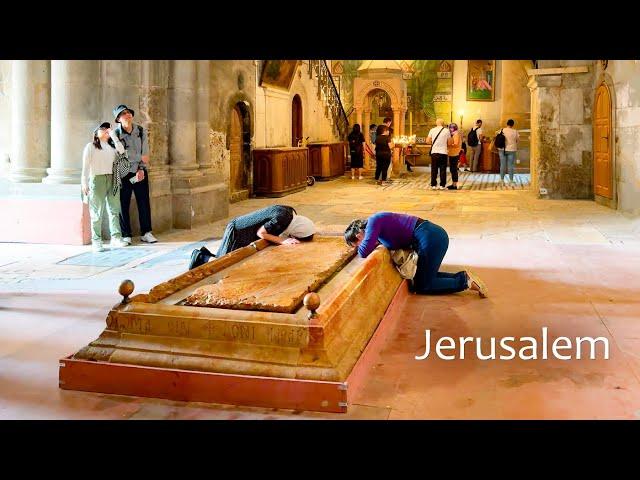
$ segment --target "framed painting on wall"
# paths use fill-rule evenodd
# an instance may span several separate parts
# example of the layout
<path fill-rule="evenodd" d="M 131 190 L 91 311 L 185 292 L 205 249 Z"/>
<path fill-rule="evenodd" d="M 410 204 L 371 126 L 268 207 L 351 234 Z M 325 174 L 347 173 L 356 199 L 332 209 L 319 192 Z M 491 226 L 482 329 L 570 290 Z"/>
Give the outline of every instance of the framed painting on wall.
<path fill-rule="evenodd" d="M 495 70 L 496 60 L 469 60 L 467 74 L 467 101 L 494 101 L 495 97 Z"/>
<path fill-rule="evenodd" d="M 265 60 L 261 76 L 260 85 L 278 88 L 289 91 L 296 71 L 298 60 Z"/>

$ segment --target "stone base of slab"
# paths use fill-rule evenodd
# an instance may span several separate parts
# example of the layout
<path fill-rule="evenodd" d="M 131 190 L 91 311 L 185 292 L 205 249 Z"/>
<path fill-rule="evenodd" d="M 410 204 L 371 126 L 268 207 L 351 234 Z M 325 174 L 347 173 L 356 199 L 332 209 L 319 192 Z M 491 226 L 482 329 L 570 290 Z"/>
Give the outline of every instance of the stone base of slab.
<path fill-rule="evenodd" d="M 261 239 L 253 246 L 244 247 L 152 288 L 148 294 L 137 295 L 128 302 L 115 305 L 106 318 L 106 328 L 100 337 L 63 362 L 60 370 L 61 388 L 202 401 L 271 406 L 329 411 L 343 411 L 339 404 L 345 402 L 346 385 L 362 376 L 363 368 L 357 366 L 386 312 L 394 312 L 398 294 L 406 295 L 406 287 L 395 268 L 386 249 L 378 248 L 366 259 L 354 258 L 335 273 L 328 271 L 326 283 L 308 287 L 320 297 L 313 315 L 303 306 L 289 313 L 243 309 L 210 308 L 185 305 L 183 300 L 201 285 L 230 278 L 233 270 L 263 257 L 274 265 L 273 254 L 278 248 Z M 333 240 L 317 239 L 327 249 Z M 283 255 L 286 265 L 293 265 L 287 255 Z M 122 375 L 131 375 L 131 382 L 122 379 Z M 310 252 L 300 255 L 307 262 Z M 261 283 L 256 288 L 266 290 Z"/>
<path fill-rule="evenodd" d="M 373 335 L 344 383 L 336 382 L 203 372 L 122 364 L 75 359 L 71 356 L 61 359 L 59 367 L 59 385 L 61 389 L 168 399 L 189 402 L 202 402 L 273 408 L 327 412 L 346 413 L 351 400 L 361 387 L 371 366 L 377 362 L 378 354 L 388 337 L 409 294 L 408 283 L 403 280 Z"/>

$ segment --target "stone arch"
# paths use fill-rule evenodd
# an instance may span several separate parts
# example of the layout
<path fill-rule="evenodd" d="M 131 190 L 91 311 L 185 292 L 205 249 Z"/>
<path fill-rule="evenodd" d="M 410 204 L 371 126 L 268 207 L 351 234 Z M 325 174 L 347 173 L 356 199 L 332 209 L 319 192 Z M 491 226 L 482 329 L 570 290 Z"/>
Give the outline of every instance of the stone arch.
<path fill-rule="evenodd" d="M 288 101 L 291 109 L 296 95 L 300 98 L 302 109 L 302 129 L 303 137 L 311 136 L 310 135 L 312 120 L 313 105 L 309 104 L 309 97 L 305 83 L 301 79 L 302 75 L 298 74 L 302 72 L 303 65 L 307 64 L 300 63 L 289 93 L 289 97 Z M 289 117 L 290 119 L 293 111 L 289 110 Z"/>
<path fill-rule="evenodd" d="M 370 80 L 360 88 L 358 92 L 356 92 L 354 106 L 357 109 L 366 109 L 365 100 L 373 90 L 380 89 L 386 92 L 389 96 L 391 100 L 391 105 L 394 110 L 405 108 L 402 101 L 402 97 L 391 84 L 382 80 Z"/>
<path fill-rule="evenodd" d="M 225 103 L 224 116 L 226 123 L 225 134 L 226 132 L 226 141 L 225 145 L 227 150 L 230 148 L 229 139 L 231 132 L 231 126 L 228 119 L 231 112 L 236 106 L 238 104 L 242 104 L 245 111 L 242 116 L 247 118 L 244 120 L 247 122 L 246 126 L 249 139 L 249 143 L 252 143 L 252 139 L 254 138 L 255 122 L 253 120 L 253 107 L 248 96 L 241 92 L 237 92 L 226 99 Z"/>

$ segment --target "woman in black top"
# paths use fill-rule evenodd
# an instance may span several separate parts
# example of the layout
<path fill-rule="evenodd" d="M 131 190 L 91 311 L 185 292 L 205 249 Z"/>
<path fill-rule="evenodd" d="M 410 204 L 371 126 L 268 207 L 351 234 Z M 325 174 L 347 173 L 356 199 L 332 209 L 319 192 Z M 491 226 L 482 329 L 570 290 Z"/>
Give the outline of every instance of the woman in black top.
<path fill-rule="evenodd" d="M 227 225 L 219 248 L 215 256 L 205 247 L 193 251 L 189 266 L 190 270 L 209 261 L 209 259 L 222 256 L 232 251 L 249 245 L 259 239 L 265 239 L 273 243 L 288 245 L 312 240 L 315 232 L 315 227 L 312 221 L 306 217 L 297 214 L 293 207 L 281 205 L 273 205 L 232 219 Z"/>
<path fill-rule="evenodd" d="M 364 146 L 365 139 L 359 124 L 354 124 L 352 132 L 349 134 L 348 138 L 350 150 L 352 179 L 357 175 L 360 180 L 363 178 L 359 169 L 363 168 Z"/>
<path fill-rule="evenodd" d="M 382 181 L 386 181 L 387 177 L 387 173 L 391 160 L 391 149 L 395 147 L 389 134 L 389 127 L 383 124 L 378 126 L 376 134 L 376 169 L 375 178 L 378 185 L 382 185 Z"/>

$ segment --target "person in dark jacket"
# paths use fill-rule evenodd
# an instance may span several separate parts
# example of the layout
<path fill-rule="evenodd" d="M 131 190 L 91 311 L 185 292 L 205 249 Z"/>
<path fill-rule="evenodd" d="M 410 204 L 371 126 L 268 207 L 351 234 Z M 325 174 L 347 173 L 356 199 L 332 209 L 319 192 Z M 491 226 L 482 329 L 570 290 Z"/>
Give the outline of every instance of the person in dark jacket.
<path fill-rule="evenodd" d="M 189 265 L 190 270 L 207 262 L 212 258 L 220 257 L 230 252 L 249 245 L 256 240 L 265 239 L 275 244 L 290 245 L 312 240 L 315 232 L 315 225 L 310 219 L 297 213 L 293 207 L 282 205 L 274 205 L 234 218 L 227 225 L 219 248 L 215 256 L 205 247 L 193 250 Z"/>

